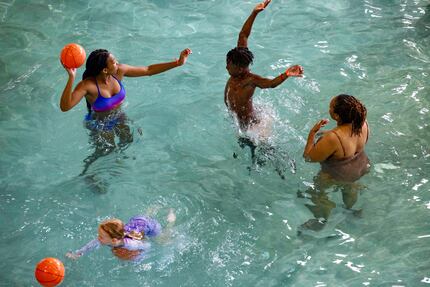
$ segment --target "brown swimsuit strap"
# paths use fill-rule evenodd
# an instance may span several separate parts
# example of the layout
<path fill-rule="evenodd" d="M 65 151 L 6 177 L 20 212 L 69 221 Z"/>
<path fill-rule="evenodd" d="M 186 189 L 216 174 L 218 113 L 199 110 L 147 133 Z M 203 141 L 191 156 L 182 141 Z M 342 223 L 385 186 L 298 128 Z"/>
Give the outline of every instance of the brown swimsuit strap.
<path fill-rule="evenodd" d="M 344 157 L 346 156 L 345 149 L 340 136 L 338 135 L 336 131 L 333 130 L 333 132 L 337 137 L 341 145 L 343 151 Z M 369 129 L 367 121 L 365 121 L 367 128 L 366 143 L 367 143 L 369 135 Z"/>
<path fill-rule="evenodd" d="M 343 152 L 345 158 L 346 155 L 345 150 L 343 145 L 342 142 L 341 138 L 340 137 L 337 133 L 337 132 L 333 130 L 333 132 L 337 137 L 341 145 Z"/>

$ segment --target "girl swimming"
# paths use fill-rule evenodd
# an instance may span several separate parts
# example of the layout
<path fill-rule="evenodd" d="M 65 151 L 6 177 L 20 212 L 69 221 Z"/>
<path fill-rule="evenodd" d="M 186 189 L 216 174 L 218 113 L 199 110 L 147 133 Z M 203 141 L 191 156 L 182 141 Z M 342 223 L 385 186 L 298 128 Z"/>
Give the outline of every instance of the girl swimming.
<path fill-rule="evenodd" d="M 98 228 L 98 237 L 74 252 L 68 252 L 66 256 L 72 259 L 76 259 L 98 248 L 102 245 L 106 245 L 111 247 L 114 254 L 121 259 L 128 259 L 137 260 L 142 259 L 144 252 L 150 248 L 151 244 L 146 238 L 153 238 L 161 235 L 162 229 L 158 221 L 147 216 L 139 215 L 131 218 L 126 225 L 121 220 L 114 218 L 103 221 Z M 170 210 L 167 218 L 168 224 L 166 227 L 166 232 L 174 224 L 176 217 L 172 209 Z M 123 249 L 121 251 L 117 249 Z"/>

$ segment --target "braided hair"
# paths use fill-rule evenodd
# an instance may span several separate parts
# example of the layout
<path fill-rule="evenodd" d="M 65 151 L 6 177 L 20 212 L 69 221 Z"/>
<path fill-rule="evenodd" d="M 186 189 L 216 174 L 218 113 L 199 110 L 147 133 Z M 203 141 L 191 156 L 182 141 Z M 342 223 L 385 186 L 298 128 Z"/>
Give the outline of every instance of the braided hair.
<path fill-rule="evenodd" d="M 86 69 L 83 74 L 82 79 L 83 80 L 87 79 L 88 78 L 93 77 L 95 78 L 103 69 L 107 67 L 107 60 L 110 54 L 107 50 L 103 49 L 99 49 L 92 51 L 86 62 Z M 87 107 L 89 115 L 90 113 L 91 115 L 91 104 L 86 100 Z"/>
<path fill-rule="evenodd" d="M 337 114 L 340 118 L 341 124 L 345 124 L 352 123 L 352 131 L 351 135 L 360 135 L 363 125 L 366 119 L 367 114 L 367 110 L 365 106 L 358 100 L 353 96 L 344 94 L 340 94 L 334 98 L 333 112 Z"/>
<path fill-rule="evenodd" d="M 246 47 L 234 47 L 236 48 L 230 50 L 227 54 L 226 59 L 227 63 L 231 62 L 233 64 L 239 67 L 247 68 L 249 65 L 253 63 L 254 56 L 252 52 Z"/>

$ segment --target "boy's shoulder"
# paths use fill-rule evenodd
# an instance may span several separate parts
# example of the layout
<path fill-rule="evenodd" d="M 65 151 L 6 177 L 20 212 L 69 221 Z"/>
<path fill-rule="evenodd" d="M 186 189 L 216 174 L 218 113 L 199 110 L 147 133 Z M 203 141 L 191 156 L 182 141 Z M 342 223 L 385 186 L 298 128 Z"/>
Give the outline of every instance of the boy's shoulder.
<path fill-rule="evenodd" d="M 254 80 L 261 76 L 259 76 L 257 75 L 252 73 L 248 73 L 246 76 L 241 79 L 240 80 L 241 86 L 244 87 L 249 85 L 253 85 L 254 84 Z"/>

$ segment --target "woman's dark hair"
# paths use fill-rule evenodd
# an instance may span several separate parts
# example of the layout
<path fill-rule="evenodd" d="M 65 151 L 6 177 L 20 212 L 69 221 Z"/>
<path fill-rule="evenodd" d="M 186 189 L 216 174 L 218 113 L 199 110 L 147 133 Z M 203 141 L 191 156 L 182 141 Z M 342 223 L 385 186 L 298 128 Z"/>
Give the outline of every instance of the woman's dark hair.
<path fill-rule="evenodd" d="M 340 94 L 334 98 L 333 112 L 339 116 L 342 124 L 352 123 L 352 135 L 359 135 L 367 115 L 367 111 L 364 105 L 358 100 L 353 96 L 344 94 Z"/>
<path fill-rule="evenodd" d="M 107 67 L 107 60 L 110 54 L 107 50 L 103 49 L 98 49 L 94 51 L 88 56 L 86 63 L 86 69 L 83 74 L 82 79 L 83 80 L 84 80 L 91 77 L 96 77 L 103 69 Z M 91 106 L 87 99 L 86 103 L 89 115 L 91 112 Z"/>
<path fill-rule="evenodd" d="M 252 52 L 246 47 L 237 47 L 235 48 L 230 50 L 227 54 L 226 59 L 227 63 L 231 62 L 233 64 L 239 67 L 247 67 L 251 64 L 253 63 L 253 59 L 254 57 Z"/>

